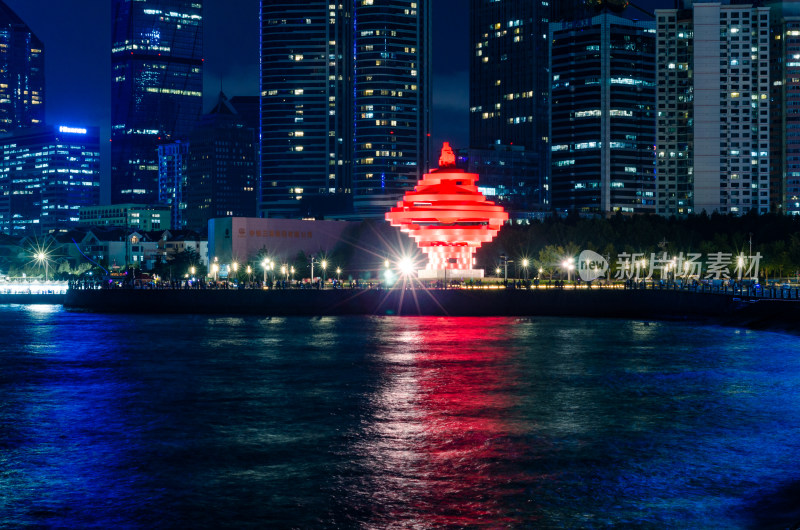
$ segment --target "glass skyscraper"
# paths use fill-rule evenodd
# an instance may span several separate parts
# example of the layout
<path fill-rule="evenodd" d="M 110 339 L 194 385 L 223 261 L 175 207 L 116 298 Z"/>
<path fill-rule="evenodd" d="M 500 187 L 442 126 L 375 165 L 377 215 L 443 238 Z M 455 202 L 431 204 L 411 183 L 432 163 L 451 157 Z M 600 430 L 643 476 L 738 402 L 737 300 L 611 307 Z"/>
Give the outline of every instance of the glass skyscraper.
<path fill-rule="evenodd" d="M 158 145 L 185 137 L 195 124 L 202 111 L 202 55 L 203 51 L 202 0 L 112 0 L 112 95 L 111 160 L 112 182 L 111 199 L 113 203 L 151 203 L 158 201 Z"/>
<path fill-rule="evenodd" d="M 262 0 L 261 95 L 262 99 L 261 210 L 266 217 L 302 217 L 341 213 L 354 208 L 356 214 L 365 217 L 381 217 L 414 182 L 425 168 L 430 100 L 429 0 L 386 0 L 339 4 L 319 1 L 298 2 Z"/>
<path fill-rule="evenodd" d="M 0 132 L 7 132 L 17 128 L 36 126 L 44 123 L 44 91 L 45 87 L 44 70 L 44 49 L 43 44 L 30 29 L 4 2 L 0 0 Z"/>
<path fill-rule="evenodd" d="M 655 139 L 655 56 L 656 34 L 654 22 L 631 21 L 606 12 L 589 19 L 551 24 L 551 71 L 552 75 L 551 102 L 551 175 L 553 208 L 561 214 L 574 211 L 584 215 L 620 213 L 655 213 L 655 160 L 653 146 Z"/>
<path fill-rule="evenodd" d="M 36 234 L 68 228 L 78 224 L 80 207 L 97 205 L 99 201 L 100 177 L 99 129 L 95 127 L 90 128 L 61 126 L 41 126 L 33 128 L 19 129 L 0 139 L 0 232 L 11 234 Z"/>
<path fill-rule="evenodd" d="M 430 71 L 431 52 L 430 48 L 431 0 L 369 0 L 355 3 L 355 25 L 354 148 L 353 191 L 355 212 L 366 217 L 383 216 L 407 190 L 411 189 L 427 168 L 429 146 L 431 90 Z"/>
<path fill-rule="evenodd" d="M 526 151 L 526 158 L 533 166 L 528 165 L 524 174 L 520 174 L 513 184 L 512 202 L 527 210 L 549 210 L 548 125 L 549 121 L 548 20 L 551 2 L 544 0 L 508 0 L 501 2 L 493 0 L 471 0 L 470 27 L 471 60 L 470 71 L 470 149 L 484 150 L 513 145 Z"/>

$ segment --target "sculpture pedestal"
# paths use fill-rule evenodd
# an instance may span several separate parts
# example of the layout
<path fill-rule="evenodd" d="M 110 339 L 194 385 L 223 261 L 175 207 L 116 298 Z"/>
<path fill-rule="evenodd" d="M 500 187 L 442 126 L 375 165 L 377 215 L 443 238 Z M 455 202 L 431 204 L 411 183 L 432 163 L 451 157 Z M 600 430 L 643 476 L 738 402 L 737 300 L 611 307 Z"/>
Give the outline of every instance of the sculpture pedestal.
<path fill-rule="evenodd" d="M 445 269 L 447 270 L 441 269 L 432 270 L 426 269 L 422 269 L 418 271 L 418 278 L 421 280 L 447 280 L 476 279 L 484 277 L 484 269 Z"/>

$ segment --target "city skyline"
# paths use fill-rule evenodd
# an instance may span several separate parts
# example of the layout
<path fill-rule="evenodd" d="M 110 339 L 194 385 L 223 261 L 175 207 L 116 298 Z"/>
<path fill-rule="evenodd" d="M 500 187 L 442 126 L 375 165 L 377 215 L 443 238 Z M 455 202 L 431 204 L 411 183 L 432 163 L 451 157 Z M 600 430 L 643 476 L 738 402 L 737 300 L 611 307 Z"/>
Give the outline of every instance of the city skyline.
<path fill-rule="evenodd" d="M 46 51 L 46 119 L 47 123 L 100 126 L 103 200 L 107 203 L 109 196 L 110 155 L 107 143 L 110 136 L 111 104 L 110 74 L 111 70 L 111 4 L 87 0 L 77 3 L 54 3 L 50 0 L 5 0 L 6 4 L 24 20 L 44 43 Z M 215 104 L 220 87 L 229 97 L 258 94 L 258 0 L 205 0 L 204 5 L 204 86 L 203 111 L 207 112 Z M 435 0 L 433 7 L 433 146 L 449 140 L 454 147 L 466 146 L 468 142 L 469 103 L 468 96 L 469 74 L 468 9 L 466 0 Z M 673 6 L 674 0 L 641 0 L 635 3 L 646 10 Z M 629 9 L 624 16 L 639 17 L 639 11 Z"/>

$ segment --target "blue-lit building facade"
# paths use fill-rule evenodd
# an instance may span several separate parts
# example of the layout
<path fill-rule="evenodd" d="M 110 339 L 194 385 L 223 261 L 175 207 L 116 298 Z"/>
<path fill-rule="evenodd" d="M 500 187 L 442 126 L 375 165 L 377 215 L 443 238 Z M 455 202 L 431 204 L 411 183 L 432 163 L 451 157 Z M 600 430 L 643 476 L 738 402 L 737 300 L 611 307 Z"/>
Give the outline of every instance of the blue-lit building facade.
<path fill-rule="evenodd" d="M 64 126 L 21 129 L 0 138 L 0 232 L 11 234 L 38 234 L 66 229 L 78 224 L 80 207 L 98 205 L 100 188 L 100 174 L 99 129 L 95 127 L 89 128 Z"/>
<path fill-rule="evenodd" d="M 159 173 L 159 188 L 158 203 L 170 206 L 171 216 L 171 227 L 178 229 L 183 228 L 183 212 L 186 208 L 186 204 L 183 198 L 183 193 L 186 186 L 186 173 L 189 145 L 187 141 L 178 140 L 174 142 L 158 146 Z"/>
<path fill-rule="evenodd" d="M 655 63 L 656 30 L 654 22 L 632 21 L 606 12 L 592 18 L 551 24 L 551 150 L 552 205 L 560 215 L 573 211 L 583 215 L 605 215 L 618 212 L 629 214 L 655 212 L 655 114 L 656 110 Z"/>
<path fill-rule="evenodd" d="M 268 217 L 316 217 L 346 213 L 362 217 L 381 217 L 427 168 L 430 100 L 430 2 L 405 0 L 369 1 L 332 4 L 320 1 L 297 2 L 262 0 L 261 5 L 261 215 Z"/>
<path fill-rule="evenodd" d="M 4 2 L 0 0 L 0 132 L 7 132 L 17 128 L 37 126 L 44 123 L 45 102 L 44 98 L 45 90 L 44 49 L 43 44 L 30 29 Z"/>
<path fill-rule="evenodd" d="M 499 199 L 514 217 L 523 217 L 550 210 L 549 153 L 550 144 L 548 135 L 549 97 L 548 23 L 551 9 L 548 0 L 508 0 L 501 2 L 490 0 L 470 0 L 470 40 L 471 52 L 470 75 L 470 150 L 479 150 L 472 159 L 492 159 L 505 153 L 513 153 L 519 158 L 518 148 L 524 149 L 525 166 L 513 171 L 514 182 L 502 186 L 512 193 Z"/>
<path fill-rule="evenodd" d="M 112 0 L 112 50 L 111 197 L 112 203 L 151 203 L 158 200 L 158 145 L 184 138 L 202 113 L 203 58 L 202 0 Z"/>

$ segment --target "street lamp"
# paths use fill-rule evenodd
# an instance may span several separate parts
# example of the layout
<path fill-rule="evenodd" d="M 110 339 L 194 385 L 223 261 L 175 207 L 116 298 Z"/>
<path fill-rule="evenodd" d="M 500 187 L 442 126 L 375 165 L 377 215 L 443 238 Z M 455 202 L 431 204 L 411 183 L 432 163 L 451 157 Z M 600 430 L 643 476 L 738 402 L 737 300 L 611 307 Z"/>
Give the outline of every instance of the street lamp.
<path fill-rule="evenodd" d="M 325 287 L 326 277 L 327 260 L 323 259 L 321 262 L 321 264 L 323 272 L 323 288 Z"/>
<path fill-rule="evenodd" d="M 214 263 L 212 266 L 212 271 L 214 275 L 214 281 L 216 284 L 217 280 L 217 274 L 219 270 L 219 266 L 218 263 Z"/>
<path fill-rule="evenodd" d="M 503 253 L 500 257 L 504 265 L 504 284 L 507 284 L 507 273 L 508 263 L 513 263 L 513 260 L 509 260 L 507 256 Z"/>
<path fill-rule="evenodd" d="M 312 256 L 310 261 L 311 263 L 311 284 L 313 287 L 314 281 L 314 268 L 315 258 L 316 257 Z"/>
<path fill-rule="evenodd" d="M 567 282 L 571 282 L 571 272 L 574 267 L 574 258 L 570 257 L 571 258 L 566 258 L 562 263 L 562 267 L 567 270 L 568 276 Z"/>
<path fill-rule="evenodd" d="M 252 269 L 250 265 L 248 265 L 246 271 L 248 275 L 248 282 L 252 282 Z"/>
<path fill-rule="evenodd" d="M 49 256 L 44 251 L 40 251 L 35 254 L 35 258 L 41 267 L 42 262 L 44 262 L 45 270 L 45 282 L 49 281 L 48 280 Z"/>
<path fill-rule="evenodd" d="M 264 259 L 261 264 L 263 269 L 263 284 L 266 285 L 267 277 L 267 272 L 268 260 Z"/>
<path fill-rule="evenodd" d="M 282 265 L 281 268 L 281 273 L 285 278 L 287 282 L 288 280 L 288 276 L 287 267 L 286 265 Z"/>
<path fill-rule="evenodd" d="M 522 265 L 524 270 L 525 280 L 527 283 L 528 273 L 527 269 L 529 264 L 529 261 L 526 257 L 524 260 L 523 258 Z"/>
<path fill-rule="evenodd" d="M 234 261 L 232 264 L 232 266 L 234 273 L 235 280 L 238 281 L 238 270 L 239 266 L 238 262 Z"/>
<path fill-rule="evenodd" d="M 340 276 L 341 270 L 338 266 L 336 270 L 337 278 L 337 283 L 341 282 L 340 281 Z"/>
<path fill-rule="evenodd" d="M 189 270 L 191 275 L 193 279 L 194 277 L 196 272 L 196 268 L 193 266 L 191 266 Z"/>
<path fill-rule="evenodd" d="M 295 269 L 292 265 L 290 268 L 291 276 L 292 283 L 294 280 Z"/>

